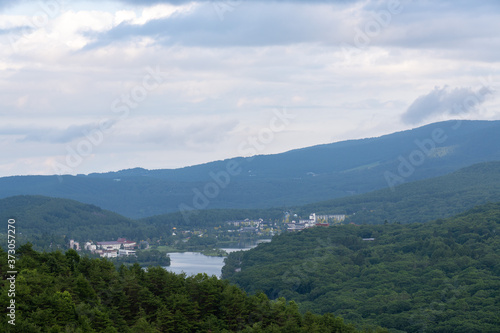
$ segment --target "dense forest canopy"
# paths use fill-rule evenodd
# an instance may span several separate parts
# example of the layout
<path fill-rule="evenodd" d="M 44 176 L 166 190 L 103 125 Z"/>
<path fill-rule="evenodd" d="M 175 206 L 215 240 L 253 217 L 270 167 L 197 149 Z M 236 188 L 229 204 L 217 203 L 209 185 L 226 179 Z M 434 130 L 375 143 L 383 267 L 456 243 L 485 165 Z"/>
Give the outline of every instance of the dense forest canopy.
<path fill-rule="evenodd" d="M 215 277 L 202 274 L 189 277 L 174 274 L 159 267 L 149 267 L 146 271 L 138 265 L 116 268 L 109 260 L 80 257 L 76 251 L 42 253 L 34 251 L 28 243 L 18 249 L 17 271 L 14 296 L 8 293 L 10 286 L 6 252 L 0 249 L 0 272 L 2 276 L 0 302 L 4 312 L 0 319 L 0 332 L 72 332 L 79 333 L 126 332 L 148 333 L 171 332 L 175 333 L 192 332 L 301 332 L 305 333 L 316 332 L 359 332 L 351 325 L 345 324 L 341 318 L 330 315 L 300 314 L 296 303 L 280 299 L 271 302 L 264 293 L 250 296 L 237 287 Z M 15 326 L 7 322 L 14 320 L 7 315 L 11 299 L 15 299 Z"/>
<path fill-rule="evenodd" d="M 240 286 L 250 293 L 263 292 L 272 299 L 283 297 L 297 302 L 301 311 L 331 312 L 352 322 L 379 325 L 390 328 L 394 332 L 498 332 L 500 321 L 500 203 L 481 206 L 452 218 L 421 224 L 351 225 L 312 228 L 296 233 L 289 233 L 274 237 L 271 243 L 262 244 L 249 251 L 230 254 L 223 269 L 223 277 Z"/>

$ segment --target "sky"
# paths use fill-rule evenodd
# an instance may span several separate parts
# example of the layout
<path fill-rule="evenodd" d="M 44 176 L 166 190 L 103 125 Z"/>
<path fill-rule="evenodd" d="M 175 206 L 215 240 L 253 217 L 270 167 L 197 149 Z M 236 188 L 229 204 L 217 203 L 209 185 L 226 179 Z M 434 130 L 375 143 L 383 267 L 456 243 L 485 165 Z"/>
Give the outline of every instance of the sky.
<path fill-rule="evenodd" d="M 315 1 L 288 0 L 272 1 L 250 0 L 200 1 L 73 0 L 0 1 L 0 176 L 25 175 L 82 174 L 140 167 L 151 169 L 176 168 L 239 156 L 276 153 L 314 145 L 383 135 L 449 119 L 500 120 L 500 61 L 500 2 L 496 0 L 472 1 L 459 0 Z"/>

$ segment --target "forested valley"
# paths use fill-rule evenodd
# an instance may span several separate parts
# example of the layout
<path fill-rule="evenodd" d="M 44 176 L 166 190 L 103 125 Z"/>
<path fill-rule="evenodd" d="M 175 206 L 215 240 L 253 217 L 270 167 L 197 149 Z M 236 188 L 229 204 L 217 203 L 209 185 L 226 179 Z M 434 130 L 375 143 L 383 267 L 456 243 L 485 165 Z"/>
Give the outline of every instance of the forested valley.
<path fill-rule="evenodd" d="M 263 292 L 272 299 L 282 297 L 297 302 L 301 311 L 312 311 L 318 313 L 335 313 L 350 322 L 367 325 L 378 325 L 389 328 L 393 332 L 499 332 L 500 321 L 500 203 L 481 206 L 452 218 L 425 223 L 372 225 L 349 225 L 311 228 L 297 233 L 288 233 L 275 237 L 271 243 L 263 244 L 249 251 L 230 254 L 223 269 L 223 276 L 250 293 Z"/>
<path fill-rule="evenodd" d="M 342 319 L 331 314 L 317 315 L 310 313 L 301 314 L 296 303 L 283 299 L 271 300 L 263 293 L 249 295 L 227 281 L 203 274 L 188 277 L 168 272 L 160 267 L 149 267 L 146 271 L 137 264 L 129 267 L 122 266 L 116 269 L 113 263 L 105 259 L 93 259 L 82 257 L 74 250 L 41 253 L 35 251 L 27 244 L 18 249 L 16 285 L 13 297 L 8 296 L 9 286 L 7 260 L 7 253 L 0 249 L 0 272 L 2 279 L 0 302 L 4 312 L 0 320 L 0 331 L 5 332 L 35 332 L 122 333 L 132 332 L 143 333 L 168 332 L 178 333 L 187 332 L 337 332 L 350 333 L 361 332 L 352 325 L 344 323 Z M 8 306 L 15 308 L 15 325 L 8 324 Z M 379 328 L 376 332 L 386 332 Z"/>
<path fill-rule="evenodd" d="M 353 332 L 357 330 L 399 332 L 498 332 L 500 320 L 500 242 L 498 231 L 500 220 L 500 203 L 478 204 L 500 201 L 500 163 L 490 162 L 475 165 L 441 177 L 400 185 L 394 192 L 390 189 L 298 207 L 261 209 L 205 210 L 172 213 L 134 220 L 96 206 L 65 199 L 36 196 L 17 196 L 0 200 L 0 219 L 16 218 L 18 227 L 19 263 L 16 295 L 19 332 L 197 332 L 201 331 L 286 332 Z M 141 268 L 138 264 L 169 265 L 164 251 L 197 251 L 214 249 L 238 235 L 226 221 L 264 217 L 272 227 L 283 232 L 271 241 L 249 251 L 230 254 L 223 269 L 223 280 L 207 276 L 177 276 L 159 267 Z M 83 242 L 90 239 L 99 241 L 126 237 L 137 241 L 146 240 L 153 246 L 147 251 L 137 253 L 137 257 L 119 258 L 115 260 L 96 259 L 72 250 L 66 252 L 69 236 Z M 326 227 L 318 226 L 298 232 L 286 232 L 287 220 L 305 218 L 313 211 L 320 213 L 343 213 L 348 216 L 343 225 Z M 7 305 L 6 254 L 2 252 L 2 303 Z M 445 218 L 474 206 L 476 207 L 453 217 Z"/>

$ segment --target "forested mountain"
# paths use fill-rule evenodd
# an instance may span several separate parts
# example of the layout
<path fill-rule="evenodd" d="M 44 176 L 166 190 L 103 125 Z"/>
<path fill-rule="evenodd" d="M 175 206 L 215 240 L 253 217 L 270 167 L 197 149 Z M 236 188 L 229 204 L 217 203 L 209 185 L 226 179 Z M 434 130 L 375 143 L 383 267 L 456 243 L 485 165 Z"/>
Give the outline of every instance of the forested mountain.
<path fill-rule="evenodd" d="M 226 221 L 259 218 L 279 222 L 284 218 L 284 208 L 254 209 L 219 209 L 169 213 L 135 220 L 130 219 L 109 211 L 104 210 L 94 205 L 84 204 L 73 200 L 38 196 L 16 196 L 0 199 L 0 219 L 16 218 L 20 223 L 22 232 L 25 236 L 38 238 L 37 245 L 44 238 L 49 244 L 53 236 L 100 241 L 106 239 L 113 239 L 120 236 L 136 239 L 145 239 L 170 234 L 173 227 L 191 228 L 195 227 L 208 228 L 217 227 Z M 494 201 L 500 201 L 500 162 L 485 162 L 468 167 L 447 175 L 400 185 L 392 189 L 388 189 L 296 207 L 291 210 L 305 217 L 312 213 L 348 214 L 348 221 L 360 224 L 368 224 L 424 222 L 439 218 L 445 218 L 464 211 L 477 205 Z"/>
<path fill-rule="evenodd" d="M 16 263 L 15 291 L 11 290 L 7 264 L 7 253 L 0 248 L 0 266 L 1 284 L 0 304 L 4 310 L 0 320 L 0 332 L 57 332 L 106 333 L 213 332 L 299 332 L 352 333 L 359 332 L 351 325 L 345 324 L 342 319 L 331 315 L 300 314 L 296 304 L 282 299 L 271 301 L 263 294 L 248 296 L 240 289 L 223 280 L 201 274 L 191 277 L 171 273 L 159 267 L 149 267 L 146 271 L 136 264 L 128 268 L 122 266 L 117 270 L 111 262 L 104 259 L 91 259 L 79 256 L 76 251 L 41 253 L 36 252 L 27 244 L 18 249 L 18 259 Z"/>
<path fill-rule="evenodd" d="M 140 168 L 109 173 L 72 176 L 21 176 L 0 178 L 0 198 L 23 194 L 34 194 L 73 199 L 81 202 L 94 204 L 130 217 L 145 217 L 185 209 L 290 207 L 340 197 L 367 192 L 411 181 L 439 176 L 479 162 L 500 160 L 500 121 L 447 121 L 375 138 L 347 141 L 310 147 L 273 155 L 262 155 L 246 158 L 241 157 L 173 170 L 146 170 Z"/>
<path fill-rule="evenodd" d="M 485 162 L 461 169 L 448 175 L 403 184 L 394 188 L 375 191 L 369 193 L 311 204 L 300 207 L 296 210 L 304 216 L 308 215 L 312 212 L 321 213 L 344 214 L 349 214 L 348 221 L 360 224 L 379 224 L 387 222 L 397 222 L 404 223 L 429 221 L 435 219 L 449 217 L 481 204 L 500 201 L 500 162 Z"/>
<path fill-rule="evenodd" d="M 331 312 L 353 322 L 382 325 L 394 332 L 497 332 L 500 326 L 500 203 L 483 205 L 452 218 L 425 223 L 319 227 L 309 229 L 296 233 L 288 233 L 274 237 L 271 243 L 260 244 L 256 249 L 230 254 L 223 269 L 223 276 L 251 293 L 262 291 L 272 298 L 285 297 L 298 303 L 301 311 L 311 310 L 320 313 Z"/>
<path fill-rule="evenodd" d="M 44 242 L 50 244 L 54 237 L 70 237 L 82 240 L 92 240 L 96 241 L 113 240 L 119 237 L 127 237 L 135 239 L 144 239 L 147 228 L 138 222 L 109 211 L 104 210 L 96 206 L 82 203 L 73 200 L 36 196 L 16 196 L 0 200 L 0 219 L 6 221 L 10 218 L 15 218 L 19 233 L 18 237 L 29 239 L 35 238 L 40 246 Z"/>
<path fill-rule="evenodd" d="M 348 222 L 360 224 L 377 224 L 398 222 L 402 223 L 423 222 L 452 216 L 484 203 L 500 201 L 500 162 L 485 162 L 464 168 L 447 175 L 407 183 L 395 187 L 347 197 L 287 208 L 305 218 L 312 212 L 319 214 L 348 214 Z M 194 210 L 189 212 L 164 214 L 145 218 L 140 220 L 159 228 L 193 224 L 210 226 L 217 225 L 222 221 L 238 219 L 263 217 L 272 220 L 282 220 L 284 207 L 272 209 L 238 210 Z"/>
<path fill-rule="evenodd" d="M 184 214 L 177 212 L 136 220 L 130 219 L 113 212 L 102 209 L 94 205 L 84 204 L 73 200 L 40 196 L 22 195 L 0 199 L 0 220 L 6 221 L 11 218 L 15 219 L 18 226 L 19 237 L 24 241 L 36 242 L 38 246 L 45 248 L 52 242 L 65 244 L 64 238 L 71 238 L 82 241 L 91 240 L 96 241 L 113 240 L 119 237 L 125 237 L 136 240 L 151 238 L 159 238 L 171 235 L 173 227 L 184 229 L 197 228 L 212 228 L 231 220 L 242 220 L 246 218 L 257 219 L 263 217 L 267 219 L 281 221 L 283 217 L 283 211 L 279 209 L 253 210 L 201 210 Z M 58 242 L 53 241 L 56 237 Z"/>

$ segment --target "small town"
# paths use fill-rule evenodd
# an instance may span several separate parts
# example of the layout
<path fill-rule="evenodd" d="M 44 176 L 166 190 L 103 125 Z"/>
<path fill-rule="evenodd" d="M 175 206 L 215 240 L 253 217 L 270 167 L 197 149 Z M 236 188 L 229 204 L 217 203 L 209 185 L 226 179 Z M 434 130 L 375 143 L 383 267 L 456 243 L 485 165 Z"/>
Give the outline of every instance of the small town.
<path fill-rule="evenodd" d="M 137 243 L 133 241 L 128 240 L 124 238 L 119 238 L 115 241 L 103 241 L 94 243 L 89 241 L 84 244 L 83 249 L 92 252 L 90 253 L 98 254 L 102 257 L 113 258 L 125 256 L 136 256 L 136 251 Z M 80 243 L 70 239 L 69 247 L 78 251 L 81 250 Z"/>
<path fill-rule="evenodd" d="M 342 223 L 346 219 L 346 215 L 317 215 L 313 212 L 309 217 L 309 219 L 301 219 L 297 222 L 293 220 L 289 223 L 286 223 L 287 227 L 287 231 L 299 231 L 308 228 L 319 226 L 324 226 L 337 225 Z"/>
<path fill-rule="evenodd" d="M 302 219 L 296 214 L 291 214 L 287 212 L 283 220 L 279 222 L 268 221 L 261 218 L 257 219 L 232 220 L 212 229 L 202 228 L 187 229 L 179 227 L 173 227 L 171 233 L 156 240 L 132 240 L 122 237 L 112 240 L 93 241 L 89 240 L 82 241 L 70 240 L 68 246 L 77 251 L 87 251 L 92 254 L 105 258 L 137 257 L 138 252 L 154 249 L 165 252 L 201 251 L 205 254 L 219 256 L 228 254 L 216 249 L 225 246 L 238 246 L 256 241 L 269 239 L 283 232 L 297 232 L 309 228 L 343 224 L 347 215 L 324 215 L 311 213 L 307 219 Z"/>

